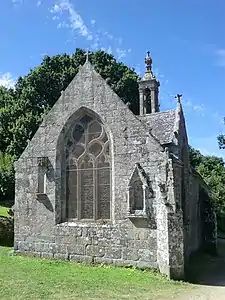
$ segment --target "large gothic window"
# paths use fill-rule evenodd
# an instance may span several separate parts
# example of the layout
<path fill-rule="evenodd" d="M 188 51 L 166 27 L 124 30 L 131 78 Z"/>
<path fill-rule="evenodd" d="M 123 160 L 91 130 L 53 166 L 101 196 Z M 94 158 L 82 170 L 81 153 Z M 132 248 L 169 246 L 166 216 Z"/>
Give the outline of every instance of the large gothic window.
<path fill-rule="evenodd" d="M 89 115 L 85 115 L 78 119 L 70 130 L 66 139 L 66 188 L 67 210 L 67 216 L 68 220 L 91 219 L 89 220 L 106 219 L 110 219 L 111 178 L 111 165 L 109 144 L 109 140 L 102 123 L 98 120 Z"/>

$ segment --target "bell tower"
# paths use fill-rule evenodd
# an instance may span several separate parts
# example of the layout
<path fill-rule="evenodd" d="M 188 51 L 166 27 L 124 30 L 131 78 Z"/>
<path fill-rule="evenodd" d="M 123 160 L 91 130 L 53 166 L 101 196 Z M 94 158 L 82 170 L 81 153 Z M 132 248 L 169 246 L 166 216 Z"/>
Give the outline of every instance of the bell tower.
<path fill-rule="evenodd" d="M 145 65 L 146 67 L 144 75 L 139 81 L 138 83 L 139 87 L 139 101 L 140 115 L 144 115 L 152 113 L 159 112 L 159 105 L 158 96 L 160 83 L 156 79 L 152 71 L 152 59 L 150 56 L 150 51 L 147 51 L 147 54 L 145 60 Z"/>

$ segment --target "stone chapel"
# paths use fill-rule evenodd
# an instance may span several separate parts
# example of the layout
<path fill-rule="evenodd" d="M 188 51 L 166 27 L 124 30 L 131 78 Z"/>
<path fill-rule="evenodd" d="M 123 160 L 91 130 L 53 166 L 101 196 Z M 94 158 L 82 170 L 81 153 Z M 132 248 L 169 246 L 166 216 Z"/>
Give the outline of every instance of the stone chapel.
<path fill-rule="evenodd" d="M 131 111 L 96 71 L 88 60 L 80 68 L 78 73 L 60 97 L 42 123 L 36 133 L 15 165 L 16 182 L 15 187 L 15 228 L 14 251 L 20 253 L 31 253 L 37 256 L 72 260 L 80 262 L 101 263 L 156 268 L 162 273 L 173 279 L 184 279 L 186 265 L 191 254 L 201 249 L 212 251 L 216 249 L 216 232 L 215 213 L 208 194 L 208 189 L 198 173 L 190 167 L 187 135 L 182 107 L 180 99 L 181 95 L 177 95 L 177 108 L 160 112 L 159 97 L 159 84 L 152 71 L 152 60 L 148 51 L 145 59 L 146 69 L 144 75 L 139 81 L 139 115 L 134 115 Z"/>

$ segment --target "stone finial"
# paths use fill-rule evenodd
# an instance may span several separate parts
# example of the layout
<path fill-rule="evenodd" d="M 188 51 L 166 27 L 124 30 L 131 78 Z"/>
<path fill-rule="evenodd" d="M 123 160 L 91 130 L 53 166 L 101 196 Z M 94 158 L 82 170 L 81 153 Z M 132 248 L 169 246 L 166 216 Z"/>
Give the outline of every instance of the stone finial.
<path fill-rule="evenodd" d="M 144 61 L 146 69 L 145 70 L 144 76 L 142 77 L 140 81 L 147 81 L 152 80 L 154 79 L 155 81 L 155 77 L 152 71 L 152 58 L 150 56 L 150 51 L 147 51 L 147 53 Z"/>
<path fill-rule="evenodd" d="M 144 60 L 146 67 L 146 71 L 149 72 L 151 71 L 152 59 L 150 56 L 150 51 L 147 51 L 146 57 L 145 58 L 145 62 Z"/>
<path fill-rule="evenodd" d="M 85 54 L 86 58 L 86 64 L 89 60 L 89 50 L 87 50 Z"/>
<path fill-rule="evenodd" d="M 178 94 L 174 97 L 177 99 L 177 103 L 181 103 L 182 94 Z"/>

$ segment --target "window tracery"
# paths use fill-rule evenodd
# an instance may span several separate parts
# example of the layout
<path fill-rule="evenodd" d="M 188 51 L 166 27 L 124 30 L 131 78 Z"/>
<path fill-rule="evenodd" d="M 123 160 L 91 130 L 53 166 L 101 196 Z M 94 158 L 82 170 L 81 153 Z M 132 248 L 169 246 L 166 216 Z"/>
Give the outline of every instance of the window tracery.
<path fill-rule="evenodd" d="M 99 120 L 88 115 L 85 115 L 78 120 L 76 122 L 69 132 L 66 139 L 66 177 L 67 187 L 66 191 L 67 205 L 67 217 L 69 220 L 74 219 L 89 219 L 93 220 L 100 219 L 110 219 L 111 178 L 110 146 L 108 137 L 103 125 Z"/>

